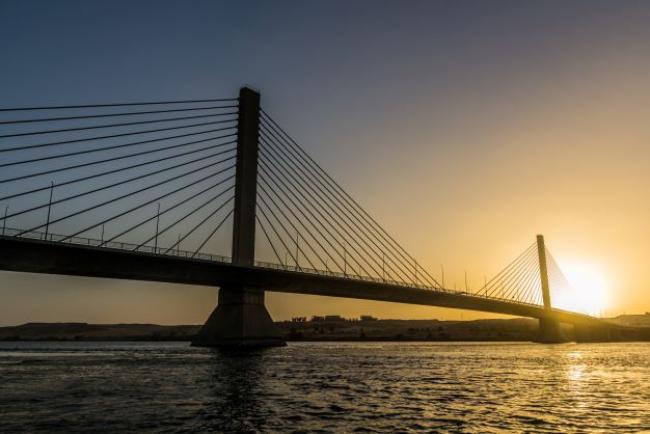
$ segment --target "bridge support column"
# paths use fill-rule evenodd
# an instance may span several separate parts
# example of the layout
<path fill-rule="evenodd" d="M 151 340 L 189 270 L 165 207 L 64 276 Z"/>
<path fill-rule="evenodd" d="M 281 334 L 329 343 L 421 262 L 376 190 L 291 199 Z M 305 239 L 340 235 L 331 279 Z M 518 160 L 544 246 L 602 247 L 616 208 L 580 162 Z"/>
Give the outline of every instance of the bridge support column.
<path fill-rule="evenodd" d="M 264 290 L 237 285 L 222 287 L 219 292 L 218 304 L 191 344 L 195 346 L 218 347 L 222 346 L 235 347 L 257 347 L 280 346 L 285 344 L 281 335 L 274 325 L 272 320 L 264 304 Z"/>
<path fill-rule="evenodd" d="M 567 342 L 568 340 L 562 331 L 560 324 L 557 320 L 548 318 L 539 319 L 539 329 L 538 342 L 543 343 L 560 343 Z"/>
<path fill-rule="evenodd" d="M 248 88 L 241 88 L 239 98 L 238 130 L 233 221 L 232 260 L 233 265 L 254 266 L 255 258 L 255 224 L 257 173 L 259 138 L 260 94 Z M 198 346 L 230 346 L 253 347 L 285 345 L 264 304 L 264 290 L 260 288 L 252 288 L 235 284 L 221 287 L 219 294 L 218 305 L 202 328 L 192 344 Z"/>
<path fill-rule="evenodd" d="M 538 341 L 542 343 L 560 343 L 568 341 L 561 331 L 560 323 L 552 317 L 550 289 L 548 277 L 548 271 L 544 239 L 543 235 L 537 235 L 537 243 L 539 263 L 542 294 L 544 308 L 548 315 L 547 317 L 539 319 L 539 332 Z"/>

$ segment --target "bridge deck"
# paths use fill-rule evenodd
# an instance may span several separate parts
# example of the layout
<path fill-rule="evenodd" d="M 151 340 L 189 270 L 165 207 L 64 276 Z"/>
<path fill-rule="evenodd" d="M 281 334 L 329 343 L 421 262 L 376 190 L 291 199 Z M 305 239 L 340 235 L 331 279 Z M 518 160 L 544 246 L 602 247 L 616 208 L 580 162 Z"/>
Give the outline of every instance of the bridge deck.
<path fill-rule="evenodd" d="M 213 286 L 228 284 L 240 284 L 261 287 L 269 291 L 383 301 L 464 309 L 536 318 L 547 318 L 551 316 L 560 321 L 575 324 L 593 324 L 601 321 L 586 315 L 554 309 L 549 312 L 541 306 L 504 300 L 488 298 L 466 293 L 407 286 L 389 282 L 355 279 L 303 270 L 299 272 L 276 268 L 273 264 L 258 263 L 255 267 L 236 266 L 228 262 L 199 258 L 190 258 L 183 254 L 168 255 L 78 244 L 68 244 L 59 242 L 0 236 L 0 269 L 10 271 L 154 281 Z"/>
<path fill-rule="evenodd" d="M 231 258 L 227 256 L 184 250 L 179 247 L 171 248 L 150 246 L 118 241 L 106 241 L 101 239 L 76 236 L 72 237 L 54 233 L 46 233 L 42 231 L 25 231 L 21 229 L 3 227 L 0 233 L 0 239 L 4 237 L 43 241 L 58 243 L 74 244 L 82 246 L 105 248 L 125 251 L 187 258 L 195 260 L 206 260 L 215 262 L 231 264 Z M 388 283 L 401 286 L 457 293 L 462 293 L 462 291 L 453 291 L 446 289 L 436 288 L 416 282 L 406 282 L 348 273 L 337 272 L 332 270 L 320 270 L 307 267 L 289 264 L 280 264 L 261 261 L 255 261 L 255 265 L 259 267 L 280 270 L 345 278 L 349 280 L 357 280 Z"/>

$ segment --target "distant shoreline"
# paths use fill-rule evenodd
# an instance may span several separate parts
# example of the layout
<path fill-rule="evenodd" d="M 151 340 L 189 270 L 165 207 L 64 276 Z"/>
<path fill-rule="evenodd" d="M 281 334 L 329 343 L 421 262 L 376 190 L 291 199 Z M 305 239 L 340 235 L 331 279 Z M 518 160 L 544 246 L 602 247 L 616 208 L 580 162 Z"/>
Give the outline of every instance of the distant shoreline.
<path fill-rule="evenodd" d="M 367 338 L 363 339 L 357 338 L 332 338 L 310 339 L 295 339 L 287 338 L 287 342 L 321 342 L 325 343 L 330 342 L 350 342 L 359 343 L 366 342 L 370 343 L 393 342 L 471 342 L 525 342 L 534 340 L 506 339 L 474 339 L 470 338 L 462 339 L 456 339 L 452 338 L 446 339 L 419 339 L 380 337 L 378 338 Z M 34 339 L 29 338 L 25 339 L 21 338 L 8 338 L 0 339 L 0 343 L 3 342 L 191 342 L 192 337 L 184 338 L 157 338 L 145 336 L 132 338 L 134 337 L 107 336 L 109 337 L 96 338 L 86 337 L 78 339 L 56 338 L 50 337 Z"/>
<path fill-rule="evenodd" d="M 366 316 L 361 319 L 347 319 L 335 315 L 327 317 L 316 317 L 309 321 L 305 318 L 297 318 L 292 321 L 275 322 L 287 341 L 300 342 L 448 342 L 456 341 L 467 342 L 499 342 L 532 341 L 537 337 L 538 325 L 536 320 L 523 318 L 505 319 L 490 319 L 466 321 L 412 320 L 378 319 Z M 198 332 L 201 325 L 109 324 L 65 323 L 28 323 L 16 326 L 0 327 L 0 341 L 9 342 L 27 341 L 38 342 L 85 342 L 129 341 L 133 342 L 154 341 L 189 342 Z M 638 327 L 650 327 L 650 314 L 621 316 L 609 320 L 617 324 Z"/>

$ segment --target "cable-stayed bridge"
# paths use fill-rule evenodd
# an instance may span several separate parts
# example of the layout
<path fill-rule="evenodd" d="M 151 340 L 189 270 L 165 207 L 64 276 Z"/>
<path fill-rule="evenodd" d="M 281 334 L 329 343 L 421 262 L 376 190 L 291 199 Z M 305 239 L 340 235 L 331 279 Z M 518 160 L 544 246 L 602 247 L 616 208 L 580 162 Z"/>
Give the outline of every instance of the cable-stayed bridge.
<path fill-rule="evenodd" d="M 562 341 L 560 322 L 568 323 L 587 331 L 611 334 L 618 329 L 587 315 L 552 308 L 552 292 L 570 285 L 540 236 L 507 266 L 474 292 L 449 290 L 424 267 L 362 207 L 260 106 L 260 94 L 244 87 L 237 98 L 11 108 L 0 108 L 0 270 L 184 283 L 220 287 L 218 305 L 194 342 L 198 345 L 274 345 L 282 342 L 263 303 L 265 290 L 460 308 L 536 318 L 540 319 L 540 341 Z"/>

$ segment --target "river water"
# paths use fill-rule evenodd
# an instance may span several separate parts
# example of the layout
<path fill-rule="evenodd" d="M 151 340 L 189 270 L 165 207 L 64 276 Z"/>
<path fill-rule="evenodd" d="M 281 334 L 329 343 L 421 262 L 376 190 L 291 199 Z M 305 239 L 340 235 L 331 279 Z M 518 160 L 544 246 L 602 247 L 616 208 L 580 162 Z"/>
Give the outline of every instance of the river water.
<path fill-rule="evenodd" d="M 650 429 L 650 343 L 545 345 L 524 343 L 293 343 L 285 347 L 250 353 L 226 353 L 191 347 L 185 343 L 0 343 L 0 432 L 82 432 L 431 432 L 486 433 L 515 432 L 639 432 Z"/>

